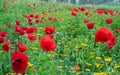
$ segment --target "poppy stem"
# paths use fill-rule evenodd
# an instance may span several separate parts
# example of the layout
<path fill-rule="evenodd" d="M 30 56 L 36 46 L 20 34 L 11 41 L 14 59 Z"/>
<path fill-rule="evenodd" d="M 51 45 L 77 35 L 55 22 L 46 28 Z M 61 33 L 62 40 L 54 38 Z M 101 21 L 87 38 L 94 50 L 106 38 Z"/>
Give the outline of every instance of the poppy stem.
<path fill-rule="evenodd" d="M 9 66 L 10 69 L 10 73 L 11 71 L 11 55 L 9 51 L 9 57 L 8 55 L 10 67 Z"/>

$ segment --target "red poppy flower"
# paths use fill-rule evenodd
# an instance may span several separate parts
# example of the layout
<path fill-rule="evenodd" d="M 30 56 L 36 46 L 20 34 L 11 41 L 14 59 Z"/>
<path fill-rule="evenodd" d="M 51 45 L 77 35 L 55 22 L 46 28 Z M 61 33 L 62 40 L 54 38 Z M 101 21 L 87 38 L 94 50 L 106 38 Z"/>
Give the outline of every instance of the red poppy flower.
<path fill-rule="evenodd" d="M 34 17 L 34 14 L 32 14 L 28 15 L 32 18 Z"/>
<path fill-rule="evenodd" d="M 9 33 L 1 31 L 0 32 L 0 36 L 4 37 L 5 36 Z"/>
<path fill-rule="evenodd" d="M 28 39 L 32 41 L 35 41 L 36 39 L 36 35 L 35 35 L 31 33 L 28 34 Z"/>
<path fill-rule="evenodd" d="M 40 45 L 43 50 L 46 51 L 52 51 L 56 49 L 56 44 L 54 40 L 47 36 L 42 36 L 44 37 L 41 37 L 40 41 Z"/>
<path fill-rule="evenodd" d="M 19 32 L 20 35 L 24 35 L 24 30 L 22 29 L 20 29 Z"/>
<path fill-rule="evenodd" d="M 75 65 L 71 68 L 73 69 L 77 69 L 79 73 L 80 70 L 80 66 L 76 65 Z"/>
<path fill-rule="evenodd" d="M 10 28 L 11 28 L 12 25 L 11 24 L 7 24 L 7 27 Z"/>
<path fill-rule="evenodd" d="M 2 46 L 2 50 L 6 51 L 7 52 L 8 52 L 12 49 L 9 47 L 11 43 L 9 42 L 7 42 Z"/>
<path fill-rule="evenodd" d="M 85 18 L 84 21 L 84 23 L 88 23 L 89 21 L 89 20 Z"/>
<path fill-rule="evenodd" d="M 36 19 L 35 22 L 38 23 L 39 23 L 39 19 Z"/>
<path fill-rule="evenodd" d="M 73 10 L 71 6 L 69 9 L 71 12 Z"/>
<path fill-rule="evenodd" d="M 86 17 L 89 13 L 90 12 L 85 12 Z"/>
<path fill-rule="evenodd" d="M 33 22 L 32 21 L 27 23 L 29 23 L 29 25 L 33 25 Z"/>
<path fill-rule="evenodd" d="M 71 15 L 76 16 L 77 16 L 77 13 L 73 11 L 72 10 Z"/>
<path fill-rule="evenodd" d="M 27 18 L 28 22 L 31 22 L 33 20 L 29 17 Z"/>
<path fill-rule="evenodd" d="M 107 24 L 111 24 L 113 22 L 112 18 L 107 18 L 106 21 Z"/>
<path fill-rule="evenodd" d="M 35 15 L 35 18 L 38 19 L 39 17 L 39 15 Z"/>
<path fill-rule="evenodd" d="M 12 67 L 14 72 L 19 73 L 24 73 L 26 69 L 28 64 L 27 65 L 28 60 L 28 56 L 15 50 L 13 54 L 12 55 Z"/>
<path fill-rule="evenodd" d="M 24 52 L 28 49 L 27 46 L 24 45 L 20 43 L 18 43 L 18 47 L 20 52 Z"/>
<path fill-rule="evenodd" d="M 41 19 L 38 21 L 41 23 L 44 21 Z"/>
<path fill-rule="evenodd" d="M 46 26 L 44 30 L 45 33 L 48 34 L 53 34 L 55 32 L 55 28 L 52 26 Z"/>
<path fill-rule="evenodd" d="M 21 28 L 19 27 L 21 26 L 16 25 L 14 29 L 16 31 L 14 32 L 19 32 Z"/>
<path fill-rule="evenodd" d="M 88 23 L 87 26 L 88 29 L 93 29 L 94 27 L 94 23 Z"/>
<path fill-rule="evenodd" d="M 85 8 L 83 7 L 80 8 L 81 11 L 85 11 Z"/>
<path fill-rule="evenodd" d="M 28 28 L 26 26 L 22 26 L 22 29 L 25 30 Z"/>
<path fill-rule="evenodd" d="M 120 28 L 116 28 L 115 30 L 117 34 L 118 33 L 120 32 Z"/>
<path fill-rule="evenodd" d="M 75 13 L 76 12 L 79 12 L 78 8 L 74 8 Z"/>
<path fill-rule="evenodd" d="M 16 20 L 16 25 L 20 25 L 20 21 L 18 20 Z"/>
<path fill-rule="evenodd" d="M 0 43 L 3 43 L 5 39 L 3 38 L 5 37 L 0 37 Z"/>
<path fill-rule="evenodd" d="M 95 41 L 98 42 L 102 42 L 102 43 L 106 42 L 111 39 L 111 38 L 113 35 L 110 30 L 111 29 L 109 29 L 105 27 L 101 27 L 103 28 L 99 28 L 96 32 L 95 37 Z"/>
<path fill-rule="evenodd" d="M 108 43 L 107 48 L 107 49 L 111 50 L 109 49 L 113 49 L 112 48 L 116 43 L 116 38 L 113 34 L 111 38 L 107 43 Z"/>
<path fill-rule="evenodd" d="M 36 30 L 35 29 L 34 27 L 30 27 L 26 29 L 26 32 L 27 34 L 32 33 Z"/>
<path fill-rule="evenodd" d="M 50 16 L 49 18 L 48 16 L 48 20 L 53 20 L 53 17 Z"/>

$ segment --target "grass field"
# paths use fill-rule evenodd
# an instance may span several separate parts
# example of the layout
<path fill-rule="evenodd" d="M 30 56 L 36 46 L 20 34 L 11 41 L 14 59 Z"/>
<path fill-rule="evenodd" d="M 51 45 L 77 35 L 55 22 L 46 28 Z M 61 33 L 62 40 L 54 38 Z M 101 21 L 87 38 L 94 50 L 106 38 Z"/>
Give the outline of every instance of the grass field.
<path fill-rule="evenodd" d="M 113 6 L 97 5 L 99 6 L 91 5 L 85 5 L 85 6 L 69 4 L 59 3 L 54 4 L 49 2 L 49 3 L 32 0 L 13 0 L 7 1 L 1 0 L 0 3 L 0 75 L 120 75 L 120 10 L 119 6 Z M 97 32 L 101 27 L 105 27 L 109 29 L 110 30 L 105 30 L 101 31 L 101 34 L 99 34 L 100 38 L 98 36 L 98 42 L 95 37 L 96 35 L 97 37 Z M 47 42 L 43 43 L 42 44 L 41 39 L 43 36 L 47 36 L 47 39 L 42 41 L 51 40 L 52 43 Z M 45 31 L 45 26 L 49 26 L 54 27 L 55 31 L 55 33 L 52 28 L 49 31 L 49 29 Z M 14 59 L 13 57 L 14 51 L 17 51 L 22 54 L 17 56 L 17 53 Z M 29 29 L 27 33 L 27 29 L 31 27 L 33 27 L 34 28 L 29 31 Z M 1 32 L 7 32 L 7 35 L 3 36 L 5 35 Z M 27 68 L 24 67 L 23 67 L 26 62 L 27 64 Z M 23 57 L 25 57 L 24 55 L 28 56 L 28 60 Z M 109 18 L 110 18 L 109 22 L 105 22 L 107 21 L 105 20 Z M 86 19 L 90 21 L 85 23 L 85 19 Z M 15 21 L 19 19 L 20 23 L 21 24 Z M 112 42 L 113 35 L 115 37 L 113 41 Z M 37 18 L 34 18 L 35 15 L 37 15 Z M 6 45 L 5 44 L 9 42 L 11 43 Z M 53 50 L 53 45 L 56 46 Z M 25 68 L 21 73 L 21 69 L 23 70 L 23 68 Z M 26 29 L 22 28 L 26 26 Z M 29 38 L 29 34 L 33 34 L 30 36 Z M 53 40 L 54 42 L 56 44 L 53 44 Z M 52 49 L 51 47 L 52 44 Z"/>

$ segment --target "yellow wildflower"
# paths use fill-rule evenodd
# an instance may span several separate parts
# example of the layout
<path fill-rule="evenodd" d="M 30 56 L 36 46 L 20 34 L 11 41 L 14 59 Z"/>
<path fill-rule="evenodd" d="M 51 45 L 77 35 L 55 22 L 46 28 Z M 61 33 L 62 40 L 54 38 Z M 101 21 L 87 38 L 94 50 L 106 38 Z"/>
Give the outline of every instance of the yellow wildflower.
<path fill-rule="evenodd" d="M 89 66 L 91 66 L 93 65 L 89 63 L 85 63 Z"/>
<path fill-rule="evenodd" d="M 112 58 L 110 57 L 106 58 L 105 59 L 106 62 L 111 62 L 112 60 Z"/>
<path fill-rule="evenodd" d="M 35 47 L 34 50 L 38 50 L 39 49 Z"/>
<path fill-rule="evenodd" d="M 94 56 L 90 56 L 89 58 L 94 58 Z"/>
<path fill-rule="evenodd" d="M 106 75 L 106 73 L 104 72 L 95 72 L 94 75 Z"/>
<path fill-rule="evenodd" d="M 101 60 L 101 57 L 97 56 L 96 58 L 97 60 Z"/>
<path fill-rule="evenodd" d="M 92 71 L 89 69 L 88 69 L 84 69 L 88 72 Z"/>
<path fill-rule="evenodd" d="M 94 52 L 90 52 L 91 55 L 95 53 Z"/>
<path fill-rule="evenodd" d="M 62 69 L 64 67 L 62 66 L 57 66 L 58 69 Z"/>
<path fill-rule="evenodd" d="M 18 75 L 23 75 L 20 73 L 18 73 Z"/>
<path fill-rule="evenodd" d="M 120 64 L 117 64 L 113 67 L 116 68 L 120 68 Z"/>
<path fill-rule="evenodd" d="M 81 46 L 87 46 L 87 44 L 81 43 Z"/>
<path fill-rule="evenodd" d="M 98 68 L 100 65 L 101 64 L 95 63 L 95 66 Z"/>
<path fill-rule="evenodd" d="M 64 60 L 60 60 L 60 62 L 64 62 Z"/>
<path fill-rule="evenodd" d="M 33 66 L 33 64 L 29 62 L 27 62 L 27 63 L 29 67 Z"/>

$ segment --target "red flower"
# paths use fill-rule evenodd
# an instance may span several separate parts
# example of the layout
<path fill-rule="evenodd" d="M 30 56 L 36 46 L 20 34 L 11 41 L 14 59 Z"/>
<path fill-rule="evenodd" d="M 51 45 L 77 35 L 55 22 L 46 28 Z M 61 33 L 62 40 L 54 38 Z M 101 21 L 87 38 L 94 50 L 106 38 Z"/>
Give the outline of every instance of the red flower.
<path fill-rule="evenodd" d="M 28 28 L 26 26 L 22 26 L 22 29 L 25 30 Z"/>
<path fill-rule="evenodd" d="M 83 7 L 80 8 L 81 11 L 85 11 L 85 8 Z"/>
<path fill-rule="evenodd" d="M 71 12 L 73 10 L 71 6 L 69 9 Z"/>
<path fill-rule="evenodd" d="M 120 28 L 116 28 L 115 30 L 117 34 L 118 33 L 120 32 Z"/>
<path fill-rule="evenodd" d="M 28 34 L 28 39 L 32 41 L 35 41 L 36 39 L 36 35 L 35 35 L 31 33 Z"/>
<path fill-rule="evenodd" d="M 29 23 L 29 25 L 33 25 L 33 22 L 32 21 L 27 23 Z"/>
<path fill-rule="evenodd" d="M 74 8 L 75 13 L 76 12 L 79 12 L 78 8 Z"/>
<path fill-rule="evenodd" d="M 11 28 L 11 24 L 7 24 L 7 27 L 10 28 Z"/>
<path fill-rule="evenodd" d="M 21 28 L 19 27 L 21 26 L 16 25 L 14 29 L 16 31 L 14 32 L 19 32 Z"/>
<path fill-rule="evenodd" d="M 96 32 L 95 37 L 95 41 L 98 42 L 102 42 L 103 43 L 108 41 L 109 40 L 110 40 L 113 35 L 109 29 L 105 27 L 101 27 L 103 28 L 99 28 Z"/>
<path fill-rule="evenodd" d="M 89 20 L 85 18 L 84 21 L 84 23 L 88 23 L 89 21 Z"/>
<path fill-rule="evenodd" d="M 5 37 L 0 37 L 0 43 L 3 43 L 5 39 L 3 38 Z"/>
<path fill-rule="evenodd" d="M 26 32 L 27 34 L 32 33 L 36 30 L 35 29 L 34 27 L 30 27 L 26 29 Z"/>
<path fill-rule="evenodd" d="M 2 46 L 2 50 L 6 51 L 7 52 L 8 52 L 12 49 L 9 47 L 11 43 L 9 42 L 7 42 Z"/>
<path fill-rule="evenodd" d="M 79 73 L 80 70 L 80 67 L 76 65 L 75 65 L 71 68 L 73 69 L 77 69 Z"/>
<path fill-rule="evenodd" d="M 19 51 L 14 51 L 14 53 L 12 55 L 12 67 L 14 72 L 19 73 L 24 73 L 28 64 L 27 65 L 28 60 L 28 56 L 22 53 L 17 52 Z"/>
<path fill-rule="evenodd" d="M 112 18 L 107 18 L 106 21 L 107 24 L 111 24 L 113 22 Z"/>
<path fill-rule="evenodd" d="M 16 20 L 16 25 L 20 25 L 20 21 L 18 20 Z"/>
<path fill-rule="evenodd" d="M 40 45 L 43 50 L 46 51 L 52 51 L 56 49 L 56 44 L 54 40 L 47 36 L 42 36 L 44 37 L 41 37 L 40 41 Z"/>
<path fill-rule="evenodd" d="M 48 34 L 53 34 L 55 32 L 55 28 L 52 26 L 46 26 L 44 30 L 45 33 Z"/>
<path fill-rule="evenodd" d="M 86 17 L 89 13 L 90 12 L 85 12 Z"/>
<path fill-rule="evenodd" d="M 28 15 L 32 18 L 34 17 L 34 14 L 32 14 Z"/>
<path fill-rule="evenodd" d="M 41 19 L 38 21 L 41 23 L 44 21 Z"/>
<path fill-rule="evenodd" d="M 31 22 L 33 20 L 29 17 L 27 18 L 28 22 Z"/>
<path fill-rule="evenodd" d="M 77 13 L 73 11 L 72 10 L 71 15 L 76 16 L 77 16 Z"/>
<path fill-rule="evenodd" d="M 28 49 L 27 46 L 24 45 L 18 42 L 18 47 L 20 52 L 24 52 Z"/>
<path fill-rule="evenodd" d="M 24 35 L 24 30 L 22 29 L 20 29 L 19 32 L 20 35 Z"/>
<path fill-rule="evenodd" d="M 93 29 L 94 27 L 94 23 L 88 23 L 87 26 L 88 29 Z"/>
<path fill-rule="evenodd" d="M 0 36 L 4 37 L 5 36 L 9 33 L 1 31 L 0 32 Z"/>
<path fill-rule="evenodd" d="M 108 43 L 107 48 L 108 49 L 110 50 L 116 43 L 116 38 L 113 34 L 111 38 L 107 43 Z"/>
<path fill-rule="evenodd" d="M 35 22 L 38 23 L 39 23 L 39 19 L 36 19 Z"/>
<path fill-rule="evenodd" d="M 38 19 L 39 17 L 39 15 L 35 15 L 35 18 Z"/>

